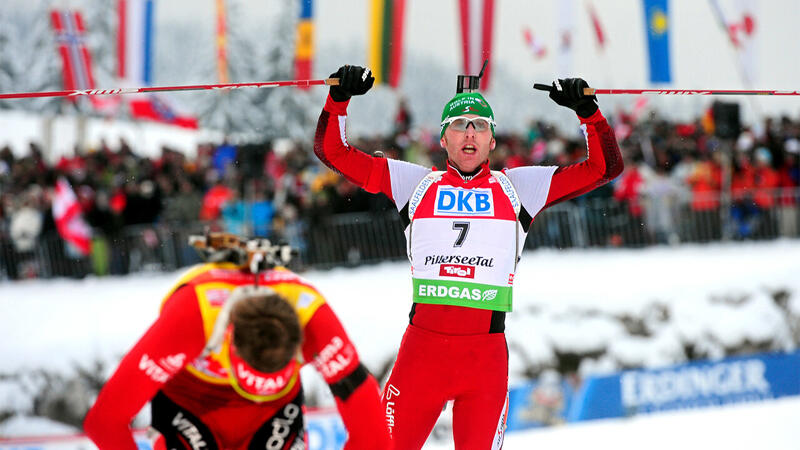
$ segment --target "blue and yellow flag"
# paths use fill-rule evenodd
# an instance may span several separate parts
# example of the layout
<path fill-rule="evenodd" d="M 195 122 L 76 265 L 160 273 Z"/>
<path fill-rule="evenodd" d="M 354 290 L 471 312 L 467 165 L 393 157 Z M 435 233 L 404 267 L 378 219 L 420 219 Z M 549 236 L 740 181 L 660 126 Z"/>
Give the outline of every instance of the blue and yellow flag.
<path fill-rule="evenodd" d="M 645 17 L 645 28 L 647 33 L 649 61 L 649 80 L 653 83 L 671 83 L 671 78 L 669 32 L 670 27 L 669 0 L 643 0 L 643 6 Z"/>
<path fill-rule="evenodd" d="M 295 79 L 300 80 L 306 80 L 311 78 L 312 67 L 312 63 L 314 55 L 314 46 L 313 33 L 314 29 L 313 18 L 313 0 L 300 0 L 300 14 L 297 26 L 296 37 L 295 70 Z M 300 89 L 308 89 L 308 87 L 304 87 Z"/>

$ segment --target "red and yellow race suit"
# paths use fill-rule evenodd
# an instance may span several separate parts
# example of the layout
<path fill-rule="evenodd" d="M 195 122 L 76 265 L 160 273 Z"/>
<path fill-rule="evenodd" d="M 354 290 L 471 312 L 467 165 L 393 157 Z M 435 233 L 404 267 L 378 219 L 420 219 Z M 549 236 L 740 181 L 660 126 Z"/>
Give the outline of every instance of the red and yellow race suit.
<path fill-rule="evenodd" d="M 169 448 L 248 449 L 262 443 L 283 444 L 276 448 L 303 448 L 302 411 L 302 390 L 298 369 L 311 362 L 330 386 L 349 435 L 347 448 L 387 448 L 388 434 L 382 418 L 378 384 L 360 362 L 357 352 L 339 321 L 320 293 L 301 277 L 281 267 L 259 274 L 258 284 L 270 288 L 295 307 L 304 334 L 301 354 L 278 375 L 280 382 L 259 373 L 237 358 L 228 331 L 217 348 L 206 349 L 219 313 L 236 287 L 254 284 L 255 275 L 228 263 L 203 264 L 191 269 L 177 282 L 164 299 L 159 317 L 122 360 L 118 368 L 102 389 L 84 424 L 87 433 L 100 449 L 136 449 L 129 427 L 132 419 L 147 402 L 152 400 L 153 425 L 161 432 Z"/>

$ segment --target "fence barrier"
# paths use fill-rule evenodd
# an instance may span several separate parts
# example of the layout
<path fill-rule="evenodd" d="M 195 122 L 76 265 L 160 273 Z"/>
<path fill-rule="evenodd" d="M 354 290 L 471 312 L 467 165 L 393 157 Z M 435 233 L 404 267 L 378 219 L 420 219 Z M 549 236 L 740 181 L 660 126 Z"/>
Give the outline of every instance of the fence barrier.
<path fill-rule="evenodd" d="M 526 249 L 549 248 L 576 248 L 637 247 L 723 241 L 760 240 L 800 236 L 800 189 L 750 192 L 727 198 L 723 195 L 693 196 L 689 193 L 643 196 L 633 201 L 621 202 L 613 199 L 584 197 L 557 205 L 540 213 L 532 225 L 525 245 Z M 40 237 L 32 251 L 18 252 L 11 241 L 0 232 L 0 279 L 82 277 L 89 274 L 102 275 L 150 271 L 170 271 L 199 262 L 199 258 L 187 243 L 189 234 L 202 233 L 207 224 L 198 222 L 191 224 L 160 224 L 131 226 L 110 237 L 97 231 L 93 239 L 91 256 L 79 256 L 54 232 Z M 324 269 L 339 266 L 352 266 L 405 258 L 406 245 L 401 218 L 393 211 L 377 213 L 353 213 L 332 215 L 313 227 L 300 220 L 284 228 L 281 235 L 266 236 L 275 241 L 286 241 L 300 251 L 292 267 L 299 270 L 310 268 Z"/>

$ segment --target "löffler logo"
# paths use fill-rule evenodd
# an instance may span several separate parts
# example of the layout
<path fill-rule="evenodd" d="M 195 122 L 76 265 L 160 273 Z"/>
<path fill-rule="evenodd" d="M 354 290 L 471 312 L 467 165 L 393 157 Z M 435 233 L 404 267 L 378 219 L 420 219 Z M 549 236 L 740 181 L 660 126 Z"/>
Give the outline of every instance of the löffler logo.
<path fill-rule="evenodd" d="M 385 397 L 386 395 L 386 407 L 385 412 L 386 420 L 390 436 L 392 433 L 395 422 L 395 418 L 394 416 L 395 410 L 394 408 L 395 402 L 390 400 L 400 395 L 400 390 L 390 383 L 386 387 Z"/>

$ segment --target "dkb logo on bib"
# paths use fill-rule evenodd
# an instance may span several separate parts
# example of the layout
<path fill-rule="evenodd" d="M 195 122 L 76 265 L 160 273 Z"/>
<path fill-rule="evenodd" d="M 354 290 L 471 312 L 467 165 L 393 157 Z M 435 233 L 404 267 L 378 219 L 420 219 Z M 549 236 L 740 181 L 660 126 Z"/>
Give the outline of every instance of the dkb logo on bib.
<path fill-rule="evenodd" d="M 493 200 L 491 189 L 486 188 L 472 189 L 466 189 L 444 186 L 440 186 L 437 191 L 434 210 L 434 215 L 463 216 L 494 216 Z"/>

